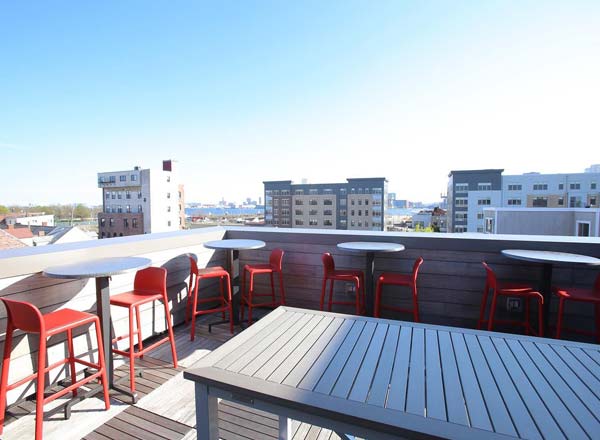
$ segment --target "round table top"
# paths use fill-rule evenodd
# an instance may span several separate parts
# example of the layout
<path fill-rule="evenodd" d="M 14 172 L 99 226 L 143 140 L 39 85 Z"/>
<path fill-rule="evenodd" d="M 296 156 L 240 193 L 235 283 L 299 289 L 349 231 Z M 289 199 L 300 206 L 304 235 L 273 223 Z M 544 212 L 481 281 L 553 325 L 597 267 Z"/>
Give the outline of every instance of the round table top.
<path fill-rule="evenodd" d="M 527 261 L 546 263 L 568 263 L 590 265 L 600 265 L 600 259 L 589 256 L 576 254 L 550 251 L 531 250 L 513 249 L 501 250 L 502 254 L 510 258 Z"/>
<path fill-rule="evenodd" d="M 396 243 L 384 242 L 345 242 L 336 244 L 338 248 L 350 251 L 367 252 L 395 252 L 402 251 L 406 248 L 404 245 Z"/>
<path fill-rule="evenodd" d="M 111 257 L 85 261 L 69 264 L 53 266 L 48 268 L 43 271 L 44 275 L 54 278 L 77 279 L 104 277 L 120 274 L 149 267 L 152 263 L 151 259 L 139 257 Z"/>
<path fill-rule="evenodd" d="M 260 248 L 265 247 L 266 243 L 260 240 L 240 239 L 225 239 L 221 240 L 209 241 L 204 243 L 204 247 L 211 249 L 239 250 L 256 249 Z"/>

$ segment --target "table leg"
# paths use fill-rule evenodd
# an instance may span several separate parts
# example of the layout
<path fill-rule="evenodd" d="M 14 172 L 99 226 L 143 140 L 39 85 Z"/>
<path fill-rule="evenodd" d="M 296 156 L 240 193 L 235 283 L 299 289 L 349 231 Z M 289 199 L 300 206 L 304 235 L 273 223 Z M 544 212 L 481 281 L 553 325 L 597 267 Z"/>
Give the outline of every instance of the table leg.
<path fill-rule="evenodd" d="M 218 419 L 218 401 L 216 397 L 210 395 L 207 385 L 197 382 L 195 386 L 196 422 L 197 438 L 201 440 L 218 440 L 219 436 Z"/>
<path fill-rule="evenodd" d="M 232 297 L 232 308 L 234 325 L 240 325 L 240 313 L 241 291 L 239 287 L 239 274 L 235 278 L 234 269 L 234 261 L 239 258 L 239 250 L 228 249 L 227 252 L 226 269 L 230 276 Z M 217 325 L 229 323 L 228 319 L 207 324 L 210 332 L 213 325 Z"/>
<path fill-rule="evenodd" d="M 552 278 L 553 264 L 543 264 L 542 271 L 542 278 L 540 284 L 540 290 L 544 298 L 543 312 L 544 337 L 551 337 L 550 332 L 549 325 L 550 303 L 552 296 L 551 287 L 552 289 Z"/>
<path fill-rule="evenodd" d="M 99 317 L 101 328 L 105 362 L 107 370 L 108 386 L 112 388 L 114 380 L 111 332 L 110 313 L 110 302 L 109 279 L 108 277 L 98 277 L 96 280 L 96 296 L 97 314 Z"/>
<path fill-rule="evenodd" d="M 374 256 L 375 256 L 374 252 L 367 252 L 366 257 L 365 282 L 366 304 L 365 304 L 367 316 L 374 316 Z"/>

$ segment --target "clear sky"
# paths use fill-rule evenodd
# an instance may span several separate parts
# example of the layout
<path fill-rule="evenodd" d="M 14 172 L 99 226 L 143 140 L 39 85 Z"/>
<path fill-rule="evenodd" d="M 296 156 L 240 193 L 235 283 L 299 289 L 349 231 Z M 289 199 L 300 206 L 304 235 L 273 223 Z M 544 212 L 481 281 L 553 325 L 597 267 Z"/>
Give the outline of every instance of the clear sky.
<path fill-rule="evenodd" d="M 409 1 L 279 1 L 57 1 L 1 1 L 0 7 L 0 204 L 27 203 L 102 203 L 96 172 L 159 166 L 164 158 L 177 160 L 188 201 L 238 200 L 263 194 L 262 180 L 344 181 L 346 177 L 388 177 L 389 190 L 411 200 L 435 201 L 445 188 L 450 169 L 504 168 L 506 173 L 541 172 L 580 172 L 592 163 L 600 163 L 600 0 Z"/>

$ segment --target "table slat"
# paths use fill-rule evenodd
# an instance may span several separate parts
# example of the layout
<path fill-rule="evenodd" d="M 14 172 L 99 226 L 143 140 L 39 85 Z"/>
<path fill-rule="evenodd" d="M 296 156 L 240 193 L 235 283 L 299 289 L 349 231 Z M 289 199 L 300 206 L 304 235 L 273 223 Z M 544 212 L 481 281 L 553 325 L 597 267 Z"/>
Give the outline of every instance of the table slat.
<path fill-rule="evenodd" d="M 341 372 L 335 385 L 331 393 L 331 395 L 338 397 L 347 398 L 358 374 L 364 358 L 371 343 L 377 324 L 371 321 L 366 323 L 365 327 L 350 356 L 346 364 Z"/>
<path fill-rule="evenodd" d="M 600 433 L 600 424 L 594 416 L 570 387 L 562 376 L 544 357 L 537 347 L 540 345 L 548 345 L 543 343 L 537 344 L 530 341 L 523 341 L 522 346 L 535 365 L 539 370 L 540 374 L 545 378 L 555 391 L 560 398 L 562 402 L 568 403 L 569 408 L 571 413 L 588 435 L 592 433 Z M 568 375 L 573 374 L 569 371 L 563 372 Z"/>
<path fill-rule="evenodd" d="M 425 383 L 425 355 L 424 351 L 425 345 L 424 335 L 425 333 L 423 328 L 414 328 L 412 335 L 411 355 L 410 360 L 409 367 L 408 384 L 406 400 L 406 411 L 410 413 L 422 416 L 426 416 Z"/>
<path fill-rule="evenodd" d="M 463 393 L 451 339 L 450 333 L 443 331 L 438 331 L 441 365 L 443 377 L 445 400 L 447 403 L 447 416 L 449 422 L 468 425 L 468 413 Z"/>
<path fill-rule="evenodd" d="M 552 347 L 558 355 L 569 367 L 583 382 L 597 398 L 600 398 L 600 381 L 590 372 L 588 368 L 577 359 L 570 350 L 563 346 L 552 345 Z"/>
<path fill-rule="evenodd" d="M 354 347 L 360 336 L 365 325 L 365 321 L 356 321 L 347 337 L 340 346 L 336 354 L 327 367 L 318 381 L 314 389 L 314 391 L 329 395 L 335 384 Z"/>
<path fill-rule="evenodd" d="M 364 402 L 366 401 L 382 352 L 382 348 L 385 341 L 388 330 L 391 326 L 380 322 L 377 327 L 362 363 L 359 368 L 354 384 L 349 395 L 349 399 Z"/>
<path fill-rule="evenodd" d="M 481 392 L 465 342 L 464 337 L 460 332 L 452 332 L 451 335 L 455 352 L 457 363 L 463 389 L 463 393 L 468 411 L 471 426 L 487 430 L 493 430 L 492 424 L 485 406 L 484 399 Z"/>
<path fill-rule="evenodd" d="M 406 406 L 406 394 L 408 383 L 408 378 L 410 355 L 413 327 L 406 326 L 402 326 L 401 330 L 394 363 L 386 407 L 392 409 L 404 411 Z"/>
<path fill-rule="evenodd" d="M 506 343 L 504 339 L 493 337 L 492 341 L 499 355 L 503 362 L 508 373 L 514 382 L 523 402 L 534 419 L 537 426 L 543 437 L 552 439 L 565 438 L 563 433 L 537 393 Z"/>
<path fill-rule="evenodd" d="M 391 376 L 394 365 L 394 361 L 400 332 L 400 325 L 390 325 L 387 332 L 380 359 L 374 377 L 367 403 L 381 407 L 385 406 L 389 385 L 391 381 Z"/>
<path fill-rule="evenodd" d="M 495 431 L 505 434 L 514 436 L 517 434 L 504 401 L 497 387 L 492 373 L 480 347 L 477 336 L 470 334 L 466 334 L 465 340 L 484 399 L 490 417 Z"/>
<path fill-rule="evenodd" d="M 519 436 L 529 439 L 541 439 L 542 437 L 528 409 L 524 403 L 521 397 L 489 336 L 481 336 L 478 338 L 481 347 L 501 394 L 510 414 L 513 423 L 517 430 Z"/>
<path fill-rule="evenodd" d="M 442 377 L 440 356 L 437 331 L 432 329 L 427 329 L 425 333 L 425 355 L 426 377 L 426 413 L 427 417 L 431 417 L 442 420 L 447 420 L 446 407 L 446 403 Z"/>

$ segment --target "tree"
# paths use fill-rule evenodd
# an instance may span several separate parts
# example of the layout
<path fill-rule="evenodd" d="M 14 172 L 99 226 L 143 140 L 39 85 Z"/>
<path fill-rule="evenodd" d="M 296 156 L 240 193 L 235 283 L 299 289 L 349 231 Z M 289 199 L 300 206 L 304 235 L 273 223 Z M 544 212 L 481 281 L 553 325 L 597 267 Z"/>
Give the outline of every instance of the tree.
<path fill-rule="evenodd" d="M 11 211 L 8 209 L 9 208 L 3 205 L 0 205 L 0 214 L 7 214 Z"/>
<path fill-rule="evenodd" d="M 84 219 L 85 218 L 89 218 L 91 214 L 89 208 L 83 204 L 78 204 L 74 207 L 73 212 L 73 218 L 80 218 Z"/>

